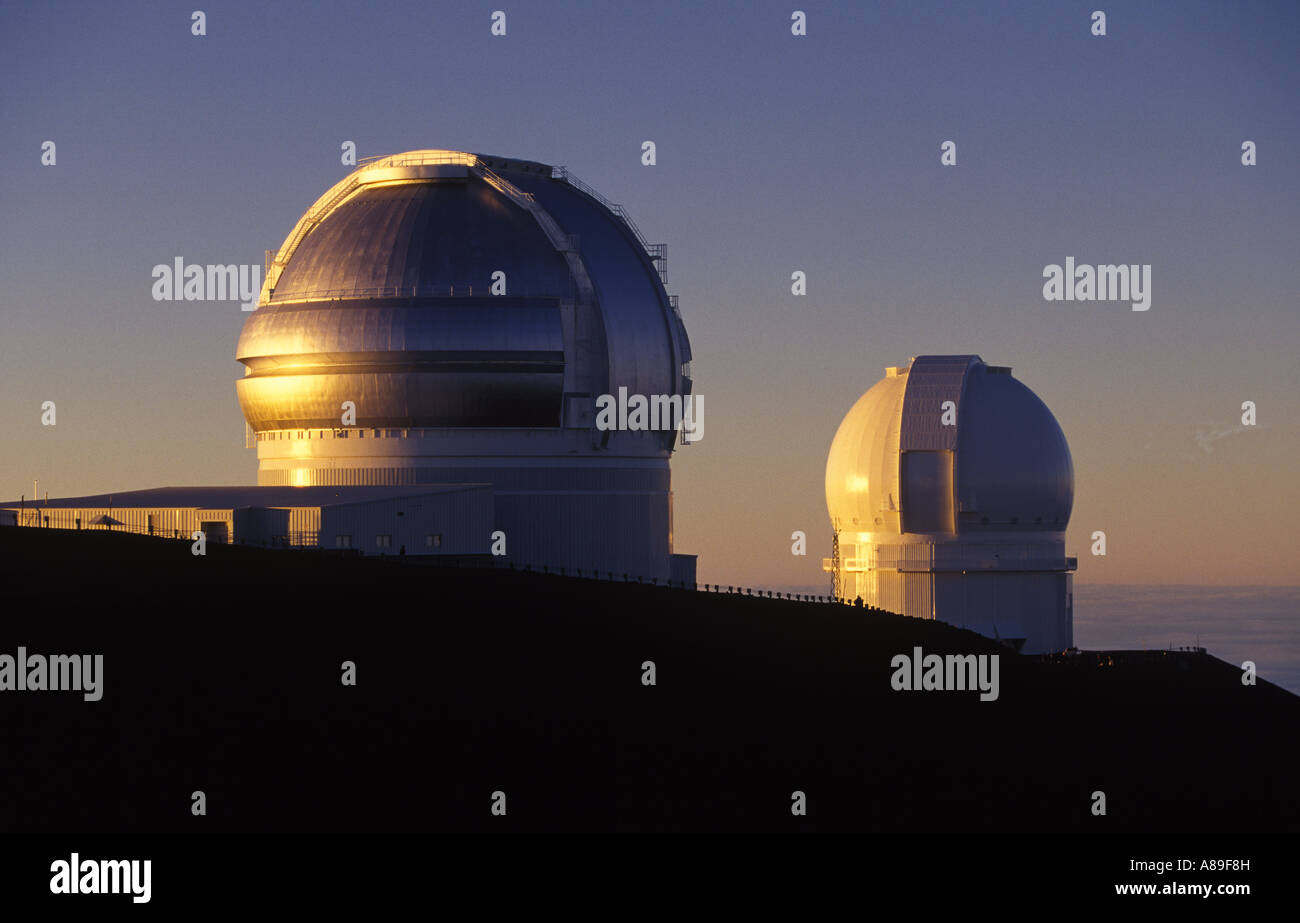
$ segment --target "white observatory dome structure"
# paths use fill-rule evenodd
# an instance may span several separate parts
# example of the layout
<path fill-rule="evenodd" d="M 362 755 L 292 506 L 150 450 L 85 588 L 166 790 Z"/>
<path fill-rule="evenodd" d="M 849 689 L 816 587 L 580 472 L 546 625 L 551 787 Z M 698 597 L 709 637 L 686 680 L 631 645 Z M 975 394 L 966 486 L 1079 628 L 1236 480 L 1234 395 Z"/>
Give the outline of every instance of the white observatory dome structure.
<path fill-rule="evenodd" d="M 513 563 L 667 579 L 688 565 L 672 554 L 670 459 L 679 427 L 600 429 L 597 401 L 620 393 L 684 401 L 691 394 L 690 346 L 675 300 L 664 291 L 665 246 L 646 244 L 626 213 L 557 167 L 513 158 L 443 150 L 419 150 L 376 159 L 357 168 L 312 205 L 269 261 L 259 304 L 244 325 L 235 356 L 246 368 L 236 392 L 258 453 L 258 485 L 287 487 L 445 485 L 491 486 L 495 526 Z"/>
<path fill-rule="evenodd" d="M 920 356 L 903 368 L 891 368 L 848 412 L 835 435 L 827 461 L 825 489 L 835 540 L 833 556 L 824 566 L 835 574 L 837 595 L 908 616 L 937 619 L 998 639 L 1028 654 L 1072 648 L 1072 574 L 1077 560 L 1065 556 L 1064 535 L 1073 502 L 1073 466 L 1066 439 L 1048 407 L 1005 367 L 987 365 L 977 356 Z"/>

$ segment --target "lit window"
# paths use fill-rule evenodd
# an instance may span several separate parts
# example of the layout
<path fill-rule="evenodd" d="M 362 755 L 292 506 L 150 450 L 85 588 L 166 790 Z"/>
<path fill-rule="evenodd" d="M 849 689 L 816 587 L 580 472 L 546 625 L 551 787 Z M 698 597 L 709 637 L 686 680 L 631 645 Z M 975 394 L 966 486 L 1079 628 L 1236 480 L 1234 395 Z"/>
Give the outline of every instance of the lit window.
<path fill-rule="evenodd" d="M 442 536 L 439 534 L 430 534 L 426 536 L 426 547 L 435 548 L 441 547 L 441 542 Z"/>
<path fill-rule="evenodd" d="M 376 547 L 383 548 L 391 548 L 392 536 L 389 534 L 376 535 Z"/>

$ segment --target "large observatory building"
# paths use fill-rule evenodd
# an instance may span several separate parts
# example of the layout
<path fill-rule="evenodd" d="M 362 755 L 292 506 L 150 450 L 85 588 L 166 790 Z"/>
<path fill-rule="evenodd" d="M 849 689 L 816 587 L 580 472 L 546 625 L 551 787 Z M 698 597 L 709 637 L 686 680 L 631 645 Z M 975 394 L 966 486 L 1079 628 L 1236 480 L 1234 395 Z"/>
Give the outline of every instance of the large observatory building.
<path fill-rule="evenodd" d="M 561 171 L 541 163 L 451 151 L 421 150 L 371 160 L 328 191 L 307 211 L 269 263 L 259 304 L 238 338 L 237 358 L 246 368 L 236 393 L 258 449 L 258 484 L 269 486 L 491 484 L 495 527 L 506 535 L 508 555 L 514 562 L 668 578 L 672 572 L 672 501 L 669 464 L 678 430 L 598 430 L 596 402 L 601 395 L 689 396 L 691 350 L 676 304 L 663 287 L 665 247 L 646 245 L 624 211 Z"/>
<path fill-rule="evenodd" d="M 1067 442 L 1055 418 L 1043 402 L 1004 367 L 986 365 L 978 356 L 917 356 L 906 367 L 892 368 L 852 406 L 834 437 L 826 465 L 825 490 L 835 538 L 833 557 L 824 565 L 835 574 L 839 596 L 909 616 L 938 619 L 1002 641 L 1030 654 L 1072 648 L 1072 573 L 1078 562 L 1065 556 L 1064 535 L 1073 502 L 1073 466 Z"/>
<path fill-rule="evenodd" d="M 670 460 L 680 430 L 691 430 L 690 347 L 676 301 L 664 288 L 666 247 L 647 244 L 627 214 L 560 168 L 525 160 L 443 150 L 420 150 L 369 160 L 338 183 L 309 208 L 277 251 L 268 251 L 262 293 L 238 340 L 236 357 L 245 368 L 236 392 L 259 463 L 257 487 L 169 488 L 43 502 L 2 504 L 0 522 L 70 528 L 116 528 L 184 538 L 195 529 L 217 542 L 350 548 L 376 554 L 491 554 L 516 565 L 694 583 L 694 556 L 673 554 Z M 679 410 L 642 420 L 621 411 L 614 427 L 605 402 L 615 398 L 624 407 L 639 400 Z"/>

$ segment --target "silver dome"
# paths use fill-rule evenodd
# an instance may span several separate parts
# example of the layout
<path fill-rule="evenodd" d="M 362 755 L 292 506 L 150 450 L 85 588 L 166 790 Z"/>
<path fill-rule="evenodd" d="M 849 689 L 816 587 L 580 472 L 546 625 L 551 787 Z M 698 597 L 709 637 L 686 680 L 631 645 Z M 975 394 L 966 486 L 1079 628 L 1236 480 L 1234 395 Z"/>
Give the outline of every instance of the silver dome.
<path fill-rule="evenodd" d="M 247 369 L 237 393 L 246 418 L 255 431 L 338 426 L 342 401 L 355 402 L 358 426 L 529 428 L 589 427 L 594 396 L 626 387 L 631 394 L 689 394 L 689 342 L 652 256 L 623 216 L 546 164 L 449 151 L 415 151 L 366 164 L 324 195 L 294 229 L 269 268 L 259 307 L 244 324 L 236 357 Z M 672 450 L 674 431 L 650 436 L 663 450 Z M 491 294 L 494 273 L 504 273 L 505 295 Z M 645 433 L 614 433 L 612 440 L 645 442 Z"/>

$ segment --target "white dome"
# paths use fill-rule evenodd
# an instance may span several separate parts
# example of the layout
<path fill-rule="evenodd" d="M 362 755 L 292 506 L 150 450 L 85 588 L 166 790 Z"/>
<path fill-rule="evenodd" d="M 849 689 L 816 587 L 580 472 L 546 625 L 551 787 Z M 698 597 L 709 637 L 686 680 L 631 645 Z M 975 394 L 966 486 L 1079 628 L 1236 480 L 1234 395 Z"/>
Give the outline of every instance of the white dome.
<path fill-rule="evenodd" d="M 890 368 L 888 377 L 880 380 L 860 397 L 843 420 L 832 442 L 826 469 L 826 494 L 829 513 L 836 530 L 867 531 L 899 531 L 899 452 L 901 412 L 907 377 Z"/>
<path fill-rule="evenodd" d="M 857 401 L 841 423 L 831 447 L 826 468 L 826 493 L 829 512 L 836 531 L 894 534 L 947 534 L 968 536 L 1016 532 L 1064 532 L 1069 519 L 1073 496 L 1073 465 L 1065 438 L 1050 409 L 1004 367 L 987 366 L 978 356 L 922 356 L 906 368 L 892 369 Z M 951 400 L 951 426 L 944 423 L 944 406 Z"/>

